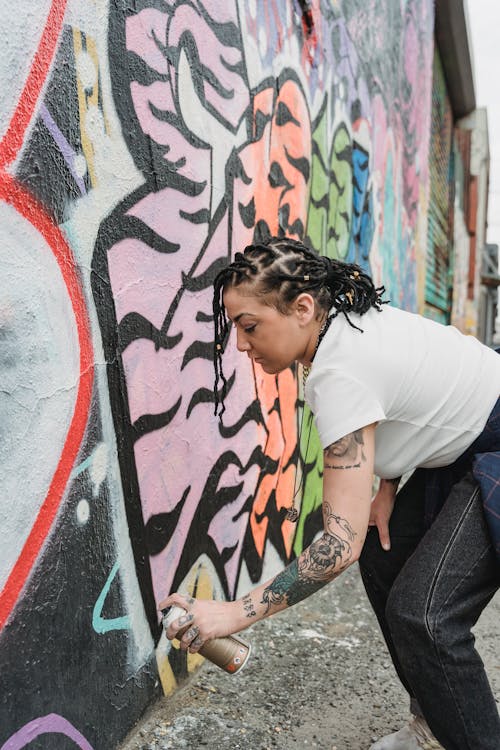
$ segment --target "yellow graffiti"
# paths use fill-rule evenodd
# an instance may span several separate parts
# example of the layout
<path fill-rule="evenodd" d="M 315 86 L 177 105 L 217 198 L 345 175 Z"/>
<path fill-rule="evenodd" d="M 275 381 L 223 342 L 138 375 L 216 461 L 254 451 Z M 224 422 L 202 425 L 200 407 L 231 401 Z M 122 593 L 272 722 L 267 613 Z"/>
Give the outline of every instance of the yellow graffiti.
<path fill-rule="evenodd" d="M 93 40 L 89 37 L 85 37 L 86 52 L 94 64 L 96 72 L 95 84 L 91 87 L 85 85 L 81 78 L 78 68 L 78 61 L 81 57 L 83 53 L 83 45 L 82 34 L 79 29 L 73 27 L 73 40 L 75 59 L 77 62 L 76 69 L 77 91 L 79 110 L 80 134 L 83 152 L 86 158 L 88 173 L 93 187 L 97 184 L 94 149 L 86 128 L 86 121 L 89 114 L 89 109 L 96 108 L 97 110 L 99 98 L 99 80 L 97 72 L 99 68 L 98 56 L 96 46 Z"/>
<path fill-rule="evenodd" d="M 198 561 L 193 567 L 186 578 L 184 583 L 179 586 L 179 592 L 202 599 L 214 599 L 214 578 L 203 562 Z M 175 675 L 169 658 L 173 649 L 179 653 L 180 647 L 179 643 L 176 639 L 169 644 L 163 632 L 156 650 L 156 658 L 159 676 L 163 692 L 167 696 L 173 692 L 179 685 L 179 681 Z M 187 653 L 186 662 L 188 676 L 193 673 L 203 664 L 204 659 L 201 655 Z"/>

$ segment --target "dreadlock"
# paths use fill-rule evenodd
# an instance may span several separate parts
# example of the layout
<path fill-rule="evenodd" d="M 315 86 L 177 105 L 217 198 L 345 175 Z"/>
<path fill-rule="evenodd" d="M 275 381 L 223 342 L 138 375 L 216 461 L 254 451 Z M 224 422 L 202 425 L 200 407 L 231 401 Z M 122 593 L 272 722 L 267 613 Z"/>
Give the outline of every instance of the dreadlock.
<path fill-rule="evenodd" d="M 326 312 L 331 320 L 341 312 L 351 326 L 361 331 L 349 318 L 349 313 L 364 314 L 372 307 L 380 311 L 385 291 L 383 286 L 376 288 L 371 279 L 358 265 L 346 263 L 323 256 L 310 249 L 301 242 L 290 238 L 271 237 L 264 242 L 246 246 L 243 253 L 236 253 L 234 261 L 220 271 L 215 278 L 213 304 L 215 334 L 214 347 L 214 361 L 215 377 L 214 394 L 216 415 L 221 404 L 220 419 L 224 411 L 224 399 L 227 392 L 227 383 L 222 366 L 222 356 L 230 331 L 231 323 L 227 317 L 223 301 L 223 293 L 226 288 L 243 284 L 252 285 L 252 292 L 283 314 L 287 314 L 291 303 L 300 293 L 307 292 L 313 296 L 319 308 Z"/>

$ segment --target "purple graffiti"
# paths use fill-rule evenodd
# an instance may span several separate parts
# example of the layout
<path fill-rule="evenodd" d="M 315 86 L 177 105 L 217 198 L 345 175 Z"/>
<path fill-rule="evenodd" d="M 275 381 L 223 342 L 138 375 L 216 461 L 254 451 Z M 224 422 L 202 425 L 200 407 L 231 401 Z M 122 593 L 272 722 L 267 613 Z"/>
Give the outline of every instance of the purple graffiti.
<path fill-rule="evenodd" d="M 65 137 L 50 113 L 45 104 L 42 104 L 40 110 L 40 117 L 51 134 L 61 153 L 82 195 L 86 195 L 86 189 L 84 181 L 75 168 L 75 161 L 76 153 Z"/>
<path fill-rule="evenodd" d="M 49 734 L 56 733 L 61 734 L 74 741 L 77 746 L 83 750 L 93 750 L 92 746 L 78 730 L 68 721 L 59 715 L 53 713 L 45 716 L 34 719 L 25 725 L 7 740 L 2 746 L 0 750 L 20 750 L 25 747 L 36 738 L 43 734 Z"/>

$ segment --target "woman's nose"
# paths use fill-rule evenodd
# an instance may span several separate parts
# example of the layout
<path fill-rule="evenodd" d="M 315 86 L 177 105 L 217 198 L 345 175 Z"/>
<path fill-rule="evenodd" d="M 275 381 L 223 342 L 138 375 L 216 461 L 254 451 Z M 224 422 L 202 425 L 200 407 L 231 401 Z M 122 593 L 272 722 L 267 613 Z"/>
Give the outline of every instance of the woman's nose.
<path fill-rule="evenodd" d="M 238 351 L 242 352 L 250 350 L 250 345 L 243 331 L 237 328 L 237 347 Z"/>

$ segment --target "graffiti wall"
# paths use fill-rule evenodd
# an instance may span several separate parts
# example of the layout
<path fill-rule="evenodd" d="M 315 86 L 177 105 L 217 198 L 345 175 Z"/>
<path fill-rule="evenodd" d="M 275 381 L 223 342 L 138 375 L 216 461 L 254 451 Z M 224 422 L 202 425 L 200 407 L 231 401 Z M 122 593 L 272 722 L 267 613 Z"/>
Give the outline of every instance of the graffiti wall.
<path fill-rule="evenodd" d="M 304 239 L 320 252 L 359 263 L 386 287 L 393 303 L 413 310 L 422 306 L 429 181 L 429 144 L 433 46 L 432 0 L 316 0 L 310 5 L 294 0 L 88 0 L 27 0 L 12 15 L 6 4 L 0 11 L 6 41 L 0 55 L 0 190 L 1 234 L 0 317 L 0 473 L 3 552 L 0 558 L 0 748 L 111 749 L 121 740 L 144 709 L 162 690 L 168 693 L 199 664 L 200 657 L 182 655 L 162 637 L 156 603 L 174 589 L 204 596 L 234 598 L 296 556 L 319 529 L 321 455 L 309 412 L 304 413 L 300 373 L 291 370 L 269 377 L 229 345 L 224 360 L 230 386 L 222 425 L 213 415 L 212 318 L 211 284 L 215 274 L 244 244 L 276 233 Z M 284 519 L 293 495 L 301 511 L 297 526 Z"/>

